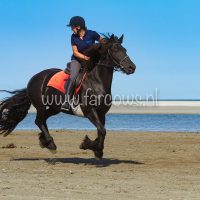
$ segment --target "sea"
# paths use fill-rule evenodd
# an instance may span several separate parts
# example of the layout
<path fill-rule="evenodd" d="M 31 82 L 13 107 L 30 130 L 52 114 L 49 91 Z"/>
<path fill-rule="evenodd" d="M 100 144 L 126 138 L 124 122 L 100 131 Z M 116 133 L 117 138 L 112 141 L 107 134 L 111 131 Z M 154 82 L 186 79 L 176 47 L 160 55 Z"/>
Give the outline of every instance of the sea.
<path fill-rule="evenodd" d="M 200 115 L 196 114 L 107 114 L 106 119 L 106 129 L 112 131 L 125 131 L 158 132 L 162 131 L 163 132 L 200 132 Z M 96 130 L 95 126 L 86 118 L 79 117 L 65 114 L 62 113 L 55 116 L 50 117 L 47 122 L 49 129 L 54 130 Z M 34 123 L 36 115 L 35 113 L 29 113 L 23 121 L 19 123 L 16 129 L 19 130 L 37 130 L 38 128 Z"/>

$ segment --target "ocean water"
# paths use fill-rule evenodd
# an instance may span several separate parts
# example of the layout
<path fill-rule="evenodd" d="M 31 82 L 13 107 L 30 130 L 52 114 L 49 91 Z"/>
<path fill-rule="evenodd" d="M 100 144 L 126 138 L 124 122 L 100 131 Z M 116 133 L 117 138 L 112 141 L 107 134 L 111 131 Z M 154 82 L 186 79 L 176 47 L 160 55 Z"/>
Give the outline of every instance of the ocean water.
<path fill-rule="evenodd" d="M 200 132 L 200 115 L 192 114 L 108 114 L 106 118 L 106 126 L 107 130 L 122 131 L 153 131 L 174 132 L 174 131 L 181 132 Z M 60 130 L 58 129 L 80 130 L 96 130 L 95 126 L 91 123 L 90 123 L 88 119 L 69 115 L 63 114 L 58 115 L 50 117 L 47 122 L 49 129 L 53 129 Z M 16 130 L 33 130 L 38 129 L 34 122 L 35 120 L 35 113 L 29 113 L 25 119 L 17 126 Z"/>

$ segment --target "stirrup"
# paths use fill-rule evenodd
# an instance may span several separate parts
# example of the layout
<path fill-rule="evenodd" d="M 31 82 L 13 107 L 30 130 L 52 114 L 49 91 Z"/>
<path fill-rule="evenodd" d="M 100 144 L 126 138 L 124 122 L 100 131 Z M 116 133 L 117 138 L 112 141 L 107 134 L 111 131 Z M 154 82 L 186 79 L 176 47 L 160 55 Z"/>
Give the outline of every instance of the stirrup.
<path fill-rule="evenodd" d="M 67 101 L 61 106 L 61 110 L 68 111 L 69 111 L 71 107 L 69 102 Z"/>

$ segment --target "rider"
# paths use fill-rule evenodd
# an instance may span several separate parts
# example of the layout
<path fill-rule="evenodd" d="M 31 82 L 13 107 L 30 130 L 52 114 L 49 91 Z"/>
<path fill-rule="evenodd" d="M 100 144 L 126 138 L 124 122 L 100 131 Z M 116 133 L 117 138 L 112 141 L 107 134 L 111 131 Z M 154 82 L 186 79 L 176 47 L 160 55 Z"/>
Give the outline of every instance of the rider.
<path fill-rule="evenodd" d="M 67 26 L 71 27 L 71 31 L 72 29 L 73 33 L 71 36 L 71 42 L 73 53 L 70 64 L 70 76 L 66 82 L 65 85 L 66 94 L 67 98 L 65 102 L 62 106 L 61 109 L 69 111 L 70 107 L 70 99 L 72 98 L 74 90 L 75 85 L 75 81 L 79 73 L 81 67 L 80 60 L 84 60 L 87 61 L 91 58 L 87 56 L 82 53 L 88 48 L 95 43 L 95 41 L 103 42 L 103 38 L 101 38 L 99 34 L 95 31 L 89 30 L 86 28 L 85 21 L 82 17 L 78 16 L 73 16 L 70 20 L 69 24 Z"/>

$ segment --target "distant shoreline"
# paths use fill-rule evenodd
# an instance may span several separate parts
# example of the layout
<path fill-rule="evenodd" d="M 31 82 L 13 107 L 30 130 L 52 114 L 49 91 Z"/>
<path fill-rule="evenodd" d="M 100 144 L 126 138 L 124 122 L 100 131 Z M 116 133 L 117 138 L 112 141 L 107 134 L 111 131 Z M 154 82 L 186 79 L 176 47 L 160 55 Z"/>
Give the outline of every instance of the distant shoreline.
<path fill-rule="evenodd" d="M 113 114 L 200 114 L 200 100 L 166 100 L 160 100 L 156 102 L 152 101 L 129 101 L 124 100 L 124 105 L 119 102 L 121 101 L 114 101 L 111 108 L 108 113 Z M 35 108 L 32 105 L 29 111 L 30 112 L 36 112 Z"/>

